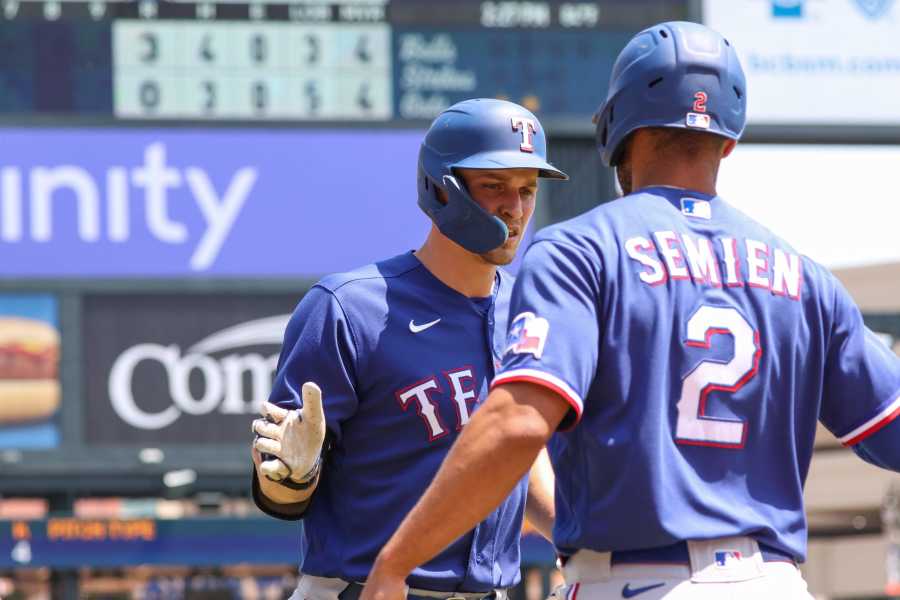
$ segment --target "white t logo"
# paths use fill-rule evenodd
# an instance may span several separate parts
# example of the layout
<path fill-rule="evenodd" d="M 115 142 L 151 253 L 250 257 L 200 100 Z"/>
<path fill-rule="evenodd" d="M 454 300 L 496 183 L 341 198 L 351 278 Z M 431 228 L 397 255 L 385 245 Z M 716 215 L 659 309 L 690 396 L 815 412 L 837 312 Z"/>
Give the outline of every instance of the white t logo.
<path fill-rule="evenodd" d="M 533 137 L 536 130 L 536 125 L 534 120 L 521 117 L 513 117 L 511 120 L 513 131 L 521 131 L 522 138 L 522 142 L 520 145 L 520 150 L 526 152 L 534 152 Z"/>

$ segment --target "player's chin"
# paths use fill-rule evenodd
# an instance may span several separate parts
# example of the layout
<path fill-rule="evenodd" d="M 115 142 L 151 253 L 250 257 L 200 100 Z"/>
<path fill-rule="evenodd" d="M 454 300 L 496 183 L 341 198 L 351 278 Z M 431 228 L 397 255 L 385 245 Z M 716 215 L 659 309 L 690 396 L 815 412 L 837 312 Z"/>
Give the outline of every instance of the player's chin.
<path fill-rule="evenodd" d="M 520 242 L 517 240 L 508 240 L 503 246 L 488 252 L 481 255 L 486 262 L 498 266 L 504 266 L 510 264 L 515 258 L 517 250 Z"/>

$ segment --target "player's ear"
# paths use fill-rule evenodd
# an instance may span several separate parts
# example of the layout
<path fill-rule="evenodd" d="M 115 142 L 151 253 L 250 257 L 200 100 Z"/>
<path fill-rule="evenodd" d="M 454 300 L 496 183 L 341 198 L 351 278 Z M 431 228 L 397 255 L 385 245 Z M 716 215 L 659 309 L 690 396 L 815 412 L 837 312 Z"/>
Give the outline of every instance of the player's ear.
<path fill-rule="evenodd" d="M 727 139 L 722 149 L 722 153 L 721 158 L 725 158 L 729 156 L 733 151 L 737 145 L 737 141 L 731 139 Z"/>

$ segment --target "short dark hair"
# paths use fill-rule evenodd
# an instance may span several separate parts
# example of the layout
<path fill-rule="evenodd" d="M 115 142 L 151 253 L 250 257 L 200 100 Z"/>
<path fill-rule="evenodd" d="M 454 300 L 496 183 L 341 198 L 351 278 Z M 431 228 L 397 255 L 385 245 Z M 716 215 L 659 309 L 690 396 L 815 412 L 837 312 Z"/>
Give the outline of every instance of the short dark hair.
<path fill-rule="evenodd" d="M 706 155 L 720 153 L 727 139 L 721 136 L 707 132 L 677 128 L 663 127 L 649 127 L 648 130 L 652 133 L 656 150 L 662 154 L 674 152 L 689 158 L 696 158 Z"/>

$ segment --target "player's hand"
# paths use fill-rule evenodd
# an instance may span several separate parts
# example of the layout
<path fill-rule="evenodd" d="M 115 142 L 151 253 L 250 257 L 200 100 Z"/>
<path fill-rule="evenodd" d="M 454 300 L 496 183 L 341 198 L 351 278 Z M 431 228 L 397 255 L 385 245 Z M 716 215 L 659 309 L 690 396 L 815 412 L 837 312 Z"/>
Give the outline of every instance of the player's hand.
<path fill-rule="evenodd" d="M 254 420 L 251 428 L 257 436 L 252 446 L 266 458 L 260 463 L 260 472 L 273 481 L 280 481 L 287 477 L 299 482 L 306 481 L 314 476 L 324 440 L 326 427 L 320 388 L 314 382 L 305 382 L 302 388 L 303 406 L 300 410 L 288 410 L 268 402 L 264 403 L 261 412 L 263 418 Z"/>
<path fill-rule="evenodd" d="M 379 567 L 377 562 L 366 581 L 364 588 L 359 600 L 406 600 L 408 588 L 406 584 L 404 576 L 397 574 L 389 574 Z"/>

